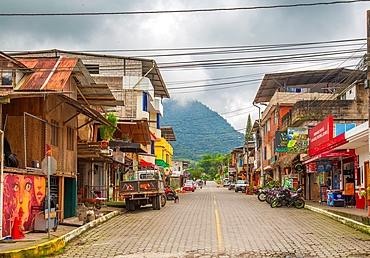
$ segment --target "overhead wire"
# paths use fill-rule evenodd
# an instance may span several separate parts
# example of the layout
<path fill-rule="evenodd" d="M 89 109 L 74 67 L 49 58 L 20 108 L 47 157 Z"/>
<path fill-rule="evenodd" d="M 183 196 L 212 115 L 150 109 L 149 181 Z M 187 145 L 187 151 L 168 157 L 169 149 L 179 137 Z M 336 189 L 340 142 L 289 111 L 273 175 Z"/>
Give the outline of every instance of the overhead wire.
<path fill-rule="evenodd" d="M 182 13 L 212 12 L 227 11 L 255 10 L 260 9 L 290 8 L 302 7 L 319 6 L 325 5 L 348 4 L 364 2 L 369 2 L 370 0 L 348 0 L 344 1 L 337 1 L 325 2 L 307 3 L 287 4 L 275 5 L 263 6 L 241 7 L 212 8 L 195 9 L 173 10 L 167 10 L 145 11 L 128 11 L 106 12 L 80 12 L 58 13 L 0 13 L 0 17 L 3 16 L 26 16 L 30 17 L 45 16 L 94 16 L 117 15 L 132 15 L 155 14 Z"/>

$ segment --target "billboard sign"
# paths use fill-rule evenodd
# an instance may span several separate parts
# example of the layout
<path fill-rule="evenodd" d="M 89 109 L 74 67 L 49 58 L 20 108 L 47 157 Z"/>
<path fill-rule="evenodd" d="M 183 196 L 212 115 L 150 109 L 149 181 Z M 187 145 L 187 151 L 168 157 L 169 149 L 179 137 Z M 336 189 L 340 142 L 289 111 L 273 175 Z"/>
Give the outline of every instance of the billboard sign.
<path fill-rule="evenodd" d="M 291 153 L 295 154 L 306 153 L 308 152 L 308 128 L 301 128 L 295 127 L 297 128 L 288 128 L 287 133 L 288 140 L 287 149 L 287 153 Z"/>

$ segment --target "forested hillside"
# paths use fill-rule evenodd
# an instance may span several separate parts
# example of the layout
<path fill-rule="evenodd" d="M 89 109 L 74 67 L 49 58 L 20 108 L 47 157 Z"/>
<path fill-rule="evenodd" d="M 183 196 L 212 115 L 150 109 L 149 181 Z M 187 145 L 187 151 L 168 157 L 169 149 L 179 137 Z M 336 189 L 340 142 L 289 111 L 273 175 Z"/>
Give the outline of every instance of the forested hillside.
<path fill-rule="evenodd" d="M 224 155 L 230 152 L 233 148 L 243 146 L 245 135 L 237 131 L 221 116 L 218 113 L 211 110 L 201 102 L 195 101 L 190 102 L 185 105 L 182 105 L 173 100 L 163 100 L 164 112 L 164 116 L 161 121 L 161 126 L 172 126 L 177 140 L 169 143 L 173 146 L 174 152 L 173 159 L 182 159 L 198 161 L 200 160 L 203 154 L 215 154 L 220 153 Z"/>

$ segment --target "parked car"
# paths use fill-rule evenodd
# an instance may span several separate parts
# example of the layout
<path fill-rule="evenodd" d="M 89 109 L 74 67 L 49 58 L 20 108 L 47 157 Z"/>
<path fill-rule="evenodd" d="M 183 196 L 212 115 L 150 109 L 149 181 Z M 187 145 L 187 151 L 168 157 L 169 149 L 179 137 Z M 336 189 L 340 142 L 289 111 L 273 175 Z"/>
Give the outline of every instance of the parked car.
<path fill-rule="evenodd" d="M 194 187 L 195 190 L 196 188 L 196 182 L 193 180 L 187 180 L 186 179 L 185 184 L 187 183 L 191 183 Z"/>
<path fill-rule="evenodd" d="M 236 184 L 235 185 L 235 192 L 236 192 L 240 191 L 245 192 L 247 187 L 249 186 L 249 182 L 246 180 L 237 180 Z"/>
<path fill-rule="evenodd" d="M 184 184 L 183 189 L 185 191 L 190 191 L 194 192 L 195 188 L 196 187 L 192 184 L 194 183 L 188 182 Z"/>
<path fill-rule="evenodd" d="M 223 182 L 223 187 L 229 186 L 230 184 L 230 183 L 229 179 L 224 179 Z"/>
<path fill-rule="evenodd" d="M 235 189 L 235 182 L 231 182 L 231 180 L 228 187 L 228 191 L 229 190 Z"/>

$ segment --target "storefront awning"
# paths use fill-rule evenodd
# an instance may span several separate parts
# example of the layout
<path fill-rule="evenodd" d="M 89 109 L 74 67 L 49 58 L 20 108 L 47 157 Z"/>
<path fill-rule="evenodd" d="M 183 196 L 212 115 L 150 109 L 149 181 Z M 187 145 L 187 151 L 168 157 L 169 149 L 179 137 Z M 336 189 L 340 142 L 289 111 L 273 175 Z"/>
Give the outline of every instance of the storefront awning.
<path fill-rule="evenodd" d="M 168 164 L 162 160 L 157 159 L 156 158 L 155 163 L 158 167 L 163 168 L 169 167 L 169 164 Z"/>
<path fill-rule="evenodd" d="M 146 160 L 141 160 L 140 162 L 140 166 L 150 167 L 154 167 L 155 165 L 153 163 L 145 161 Z"/>
<path fill-rule="evenodd" d="M 309 159 L 302 162 L 303 164 L 307 164 L 311 162 L 315 161 L 322 158 L 327 158 L 340 157 L 344 157 L 355 156 L 355 150 L 351 149 L 352 150 L 345 150 L 321 153 L 312 157 Z"/>
<path fill-rule="evenodd" d="M 264 170 L 273 170 L 273 168 L 269 165 L 265 167 L 264 166 Z"/>

